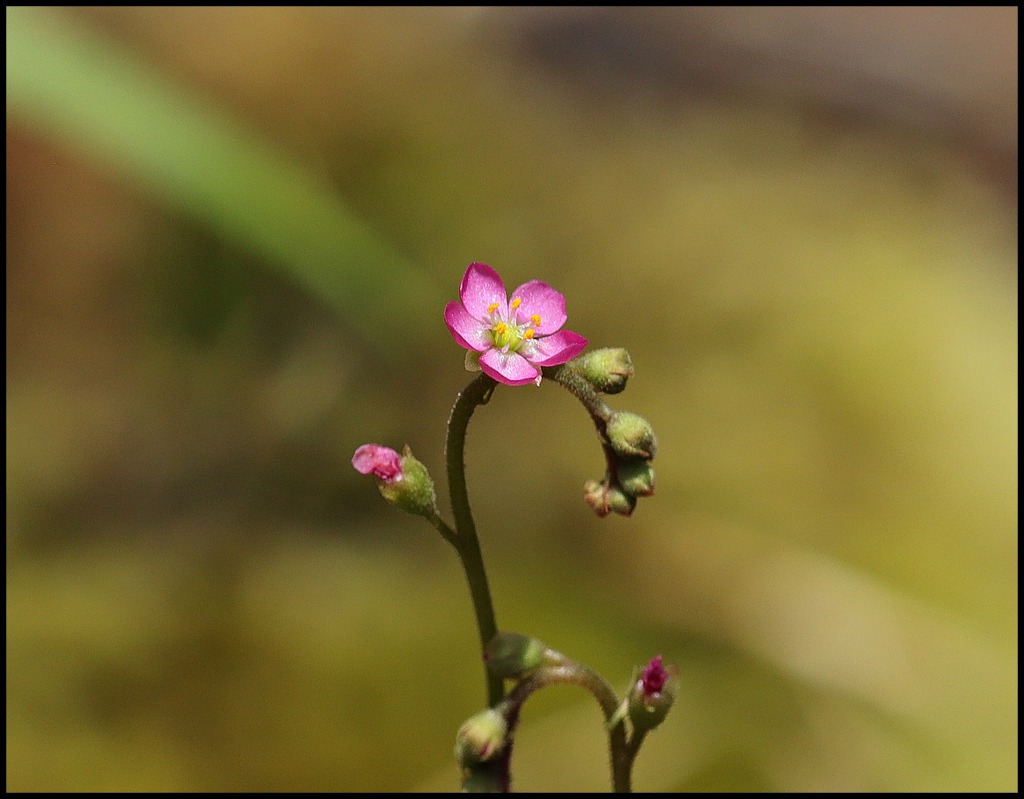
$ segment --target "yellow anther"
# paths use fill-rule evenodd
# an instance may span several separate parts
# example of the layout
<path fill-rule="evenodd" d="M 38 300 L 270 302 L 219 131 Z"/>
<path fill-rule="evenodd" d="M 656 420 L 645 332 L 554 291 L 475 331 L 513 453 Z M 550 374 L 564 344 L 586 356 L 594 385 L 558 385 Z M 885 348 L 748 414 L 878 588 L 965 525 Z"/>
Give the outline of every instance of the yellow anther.
<path fill-rule="evenodd" d="M 505 334 L 508 330 L 507 325 L 503 322 L 499 322 L 494 328 L 494 332 L 500 336 Z"/>
<path fill-rule="evenodd" d="M 521 298 L 514 298 L 510 304 L 510 308 L 513 310 L 517 309 L 521 304 Z"/>
<path fill-rule="evenodd" d="M 535 335 L 535 330 L 531 328 L 527 328 L 523 335 L 524 339 L 532 339 Z"/>
<path fill-rule="evenodd" d="M 530 315 L 530 320 L 532 324 L 536 327 L 540 326 L 541 322 L 541 318 L 538 314 Z"/>
<path fill-rule="evenodd" d="M 491 303 L 487 308 L 487 313 L 491 313 L 495 312 L 499 305 L 498 303 Z"/>

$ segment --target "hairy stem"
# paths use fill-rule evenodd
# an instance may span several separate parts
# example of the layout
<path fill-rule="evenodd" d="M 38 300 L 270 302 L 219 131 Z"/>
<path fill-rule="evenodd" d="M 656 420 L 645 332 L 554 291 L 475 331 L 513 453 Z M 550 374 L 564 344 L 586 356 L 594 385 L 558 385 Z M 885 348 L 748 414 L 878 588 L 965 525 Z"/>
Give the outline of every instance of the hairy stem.
<path fill-rule="evenodd" d="M 544 376 L 556 382 L 578 399 L 588 412 L 594 424 L 605 456 L 607 473 L 614 478 L 617 457 L 608 442 L 606 431 L 608 421 L 613 413 L 612 409 L 607 405 L 589 381 L 578 372 L 573 361 L 558 366 L 542 368 Z"/>
<path fill-rule="evenodd" d="M 613 411 L 604 401 L 589 381 L 578 372 L 572 360 L 559 366 L 543 368 L 543 375 L 558 383 L 576 397 L 588 411 L 599 433 L 603 437 L 607 423 Z"/>
<path fill-rule="evenodd" d="M 520 681 L 505 700 L 507 718 L 509 722 L 510 739 L 518 720 L 521 707 L 532 694 L 544 687 L 555 684 L 572 684 L 582 686 L 595 697 L 607 723 L 611 721 L 619 706 L 619 701 L 610 685 L 597 673 L 585 666 L 565 657 L 564 662 L 558 665 L 538 669 Z M 613 792 L 627 793 L 631 791 L 631 768 L 635 752 L 631 750 L 627 742 L 624 720 L 618 719 L 608 730 Z"/>
<path fill-rule="evenodd" d="M 458 396 L 450 414 L 445 452 L 449 492 L 455 523 L 454 535 L 446 538 L 456 549 L 465 572 L 474 608 L 481 645 L 481 652 L 497 631 L 496 620 L 479 542 L 469 503 L 465 472 L 464 448 L 468 424 L 476 407 L 487 402 L 496 385 L 492 378 L 482 374 L 475 378 Z M 494 707 L 504 698 L 504 686 L 501 678 L 491 674 L 484 664 L 484 670 L 489 706 Z"/>

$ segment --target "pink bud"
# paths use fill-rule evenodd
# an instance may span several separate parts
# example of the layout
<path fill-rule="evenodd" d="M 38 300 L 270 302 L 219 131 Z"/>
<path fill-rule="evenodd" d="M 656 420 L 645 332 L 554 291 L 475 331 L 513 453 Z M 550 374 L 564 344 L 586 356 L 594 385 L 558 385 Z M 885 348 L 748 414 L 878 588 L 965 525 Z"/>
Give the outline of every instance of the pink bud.
<path fill-rule="evenodd" d="M 662 666 L 663 657 L 660 655 L 653 658 L 644 669 L 641 677 L 643 693 L 647 696 L 652 696 L 660 693 L 664 687 L 669 678 L 669 672 Z"/>
<path fill-rule="evenodd" d="M 403 478 L 400 455 L 394 450 L 377 444 L 366 444 L 359 447 L 355 452 L 352 459 L 352 465 L 359 472 L 363 474 L 370 474 L 387 484 L 391 484 Z"/>

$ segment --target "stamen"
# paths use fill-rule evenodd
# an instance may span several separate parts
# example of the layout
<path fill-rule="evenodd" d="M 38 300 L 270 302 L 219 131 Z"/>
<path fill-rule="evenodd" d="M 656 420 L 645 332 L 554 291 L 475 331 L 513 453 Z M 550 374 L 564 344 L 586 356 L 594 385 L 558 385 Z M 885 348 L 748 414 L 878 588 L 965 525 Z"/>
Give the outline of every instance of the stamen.
<path fill-rule="evenodd" d="M 527 328 L 523 335 L 524 339 L 530 339 L 534 338 L 535 334 L 535 330 L 532 328 Z"/>
<path fill-rule="evenodd" d="M 487 308 L 487 313 L 494 313 L 497 309 L 499 307 L 499 303 L 491 303 Z"/>
<path fill-rule="evenodd" d="M 534 314 L 530 316 L 530 320 L 535 327 L 539 327 L 541 323 L 541 318 L 538 314 Z"/>
<path fill-rule="evenodd" d="M 510 305 L 510 309 L 514 310 L 518 308 L 521 304 L 521 298 L 517 297 L 511 301 Z"/>
<path fill-rule="evenodd" d="M 496 334 L 500 336 L 504 335 L 508 331 L 507 325 L 503 322 L 499 322 L 493 329 Z"/>

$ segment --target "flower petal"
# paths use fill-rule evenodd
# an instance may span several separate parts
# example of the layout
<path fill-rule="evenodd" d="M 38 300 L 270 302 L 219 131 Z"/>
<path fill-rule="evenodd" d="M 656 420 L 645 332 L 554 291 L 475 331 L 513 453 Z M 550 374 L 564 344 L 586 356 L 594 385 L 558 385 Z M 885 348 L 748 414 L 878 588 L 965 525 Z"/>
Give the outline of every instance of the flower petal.
<path fill-rule="evenodd" d="M 372 474 L 377 478 L 387 483 L 392 483 L 402 478 L 401 457 L 395 450 L 376 444 L 366 444 L 359 447 L 355 452 L 352 459 L 352 465 L 359 472 L 363 474 Z"/>
<path fill-rule="evenodd" d="M 497 349 L 493 348 L 481 354 L 479 363 L 484 372 L 494 379 L 506 385 L 515 386 L 536 382 L 540 376 L 540 372 L 518 353 L 504 353 Z"/>
<path fill-rule="evenodd" d="M 642 689 L 645 696 L 650 696 L 658 694 L 661 692 L 669 678 L 669 674 L 663 665 L 663 656 L 659 655 L 650 661 L 643 671 L 641 679 Z"/>
<path fill-rule="evenodd" d="M 501 319 L 507 318 L 507 298 L 505 286 L 499 275 L 488 265 L 481 263 L 471 263 L 463 277 L 460 288 L 460 298 L 463 305 L 470 315 L 479 320 L 485 320 L 490 316 L 488 309 L 493 305 L 497 304 Z"/>
<path fill-rule="evenodd" d="M 570 360 L 581 352 L 589 343 L 587 339 L 571 331 L 564 330 L 547 337 L 531 340 L 528 347 L 524 346 L 520 350 L 530 362 L 538 366 L 553 366 L 562 364 Z"/>
<path fill-rule="evenodd" d="M 534 314 L 540 318 L 540 324 L 535 326 L 536 334 L 541 335 L 548 335 L 560 329 L 567 321 L 565 296 L 540 280 L 534 280 L 520 286 L 512 293 L 512 300 L 521 299 L 521 304 L 516 311 L 519 323 L 527 323 Z"/>
<path fill-rule="evenodd" d="M 493 345 L 493 340 L 486 325 L 476 319 L 458 302 L 451 302 L 446 306 L 444 314 L 445 322 L 456 342 L 464 348 L 469 350 L 484 351 Z"/>

